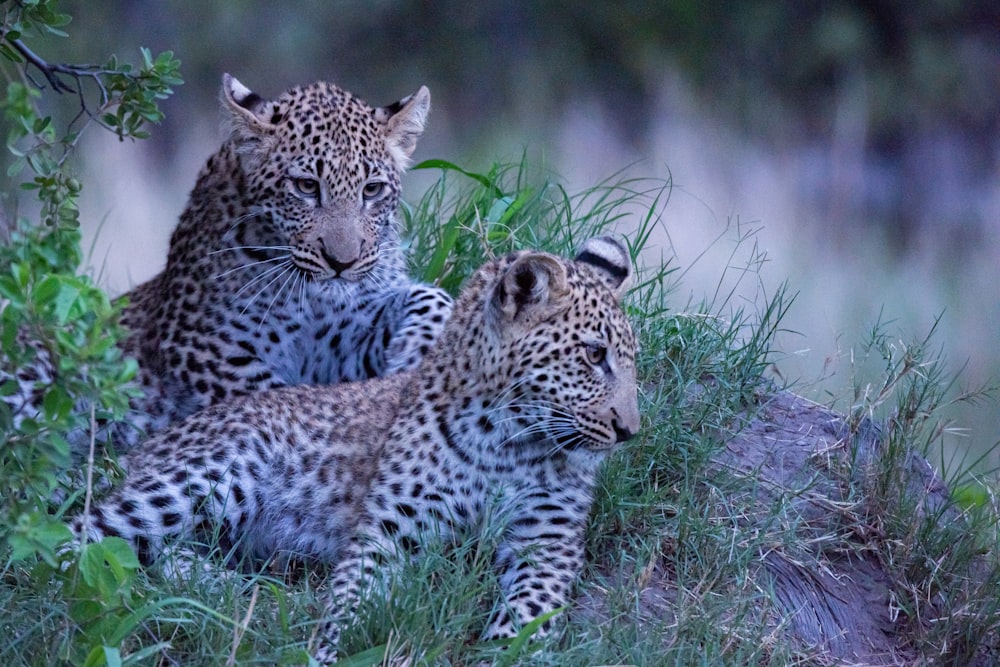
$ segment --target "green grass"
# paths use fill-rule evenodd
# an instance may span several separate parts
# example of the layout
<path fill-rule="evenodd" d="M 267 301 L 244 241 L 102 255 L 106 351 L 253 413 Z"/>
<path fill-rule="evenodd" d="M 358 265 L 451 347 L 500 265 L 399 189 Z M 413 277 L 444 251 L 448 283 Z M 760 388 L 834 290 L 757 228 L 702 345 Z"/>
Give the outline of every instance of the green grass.
<path fill-rule="evenodd" d="M 766 374 L 781 321 L 794 299 L 784 287 L 754 304 L 735 304 L 731 292 L 720 291 L 699 302 L 675 303 L 684 270 L 656 256 L 641 272 L 626 305 L 639 334 L 642 433 L 609 462 L 601 477 L 588 536 L 588 564 L 574 604 L 560 613 L 564 633 L 539 644 L 524 636 L 504 649 L 476 641 L 500 595 L 489 567 L 498 536 L 488 531 L 451 547 L 433 547 L 384 585 L 390 593 L 364 602 L 358 624 L 343 636 L 344 665 L 398 664 L 665 665 L 762 665 L 827 664 L 825 656 L 784 638 L 780 608 L 762 575 L 762 555 L 781 551 L 820 567 L 826 557 L 850 551 L 873 556 L 889 574 L 909 646 L 928 664 L 960 664 L 981 644 L 996 647 L 1000 581 L 997 553 L 996 510 L 989 494 L 928 509 L 908 482 L 913 450 L 925 452 L 942 433 L 934 412 L 952 397 L 952 383 L 937 370 L 928 340 L 900 347 L 877 325 L 858 355 L 883 363 L 876 389 L 858 383 L 847 422 L 859 434 L 873 417 L 883 423 L 883 448 L 874 460 L 855 460 L 837 472 L 850 502 L 818 530 L 791 511 L 788 498 L 762 507 L 756 478 L 719 467 L 715 454 L 753 417 L 774 387 Z M 80 570 L 58 575 L 43 565 L 8 564 L 0 573 L 1 665 L 89 664 L 306 664 L 322 602 L 320 572 L 283 577 L 268 571 L 189 582 L 166 581 L 140 571 L 123 573 L 102 596 L 122 604 L 90 608 L 90 622 L 81 622 Z M 670 192 L 669 180 L 615 178 L 573 194 L 520 161 L 475 174 L 440 160 L 417 166 L 440 171 L 439 182 L 402 212 L 412 236 L 412 272 L 454 291 L 487 258 L 517 248 L 534 246 L 569 255 L 588 237 L 608 232 L 626 234 L 634 256 L 651 259 L 642 249 Z M 763 258 L 750 238 L 741 238 L 720 277 L 727 272 L 752 281 Z M 956 488 L 981 489 L 956 469 L 947 480 Z"/>

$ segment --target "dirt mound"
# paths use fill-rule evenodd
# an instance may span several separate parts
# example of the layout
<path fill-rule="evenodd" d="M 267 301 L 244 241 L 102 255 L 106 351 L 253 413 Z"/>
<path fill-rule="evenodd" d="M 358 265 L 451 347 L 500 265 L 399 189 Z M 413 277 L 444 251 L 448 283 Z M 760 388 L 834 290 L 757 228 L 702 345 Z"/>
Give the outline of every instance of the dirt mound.
<path fill-rule="evenodd" d="M 880 429 L 868 419 L 854 421 L 788 391 L 770 393 L 746 415 L 734 432 L 720 437 L 724 444 L 712 459 L 714 470 L 750 481 L 749 510 L 742 519 L 749 528 L 757 524 L 795 539 L 775 540 L 773 548 L 762 549 L 750 574 L 754 588 L 768 592 L 774 602 L 762 620 L 773 637 L 778 637 L 818 664 L 904 665 L 936 660 L 927 656 L 913 641 L 914 624 L 933 622 L 905 614 L 895 594 L 907 583 L 894 578 L 883 564 L 884 552 L 876 546 L 882 536 L 872 514 L 879 511 L 865 494 L 866 476 L 879 474 L 886 450 Z M 961 516 L 950 507 L 948 490 L 924 458 L 908 452 L 896 464 L 895 473 L 919 512 L 961 524 Z M 667 555 L 652 563 L 641 584 L 637 610 L 647 619 L 673 619 L 677 590 Z M 586 613 L 600 614 L 602 593 L 585 593 Z M 981 651 L 964 664 L 993 665 Z M 622 573 L 600 572 L 611 581 L 623 581 Z"/>

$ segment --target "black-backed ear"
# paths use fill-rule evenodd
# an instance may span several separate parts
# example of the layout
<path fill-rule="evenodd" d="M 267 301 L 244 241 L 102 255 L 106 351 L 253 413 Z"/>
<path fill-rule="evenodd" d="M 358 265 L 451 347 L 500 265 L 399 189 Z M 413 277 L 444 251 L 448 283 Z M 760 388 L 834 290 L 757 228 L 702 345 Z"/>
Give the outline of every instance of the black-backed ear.
<path fill-rule="evenodd" d="M 611 290 L 619 302 L 631 284 L 633 269 L 631 259 L 627 248 L 618 240 L 609 236 L 590 238 L 581 247 L 575 259 L 576 262 L 587 264 L 596 269 L 598 274 Z"/>
<path fill-rule="evenodd" d="M 553 312 L 561 308 L 560 302 L 568 290 L 566 268 L 561 262 L 552 256 L 539 253 L 532 253 L 521 256 L 506 268 L 494 292 L 493 305 L 502 321 L 509 322 L 517 321 L 531 324 L 547 317 Z"/>
<path fill-rule="evenodd" d="M 238 80 L 227 73 L 223 75 L 221 95 L 228 122 L 229 138 L 236 142 L 245 169 L 253 169 L 261 160 L 261 148 L 265 148 L 274 125 L 269 115 L 269 102 L 245 86 Z"/>
<path fill-rule="evenodd" d="M 243 136 L 248 132 L 254 135 L 258 134 L 264 129 L 273 125 L 266 115 L 268 101 L 245 86 L 234 77 L 227 73 L 223 77 L 223 83 L 221 93 L 225 108 L 230 116 L 233 132 Z"/>
<path fill-rule="evenodd" d="M 417 92 L 400 100 L 394 104 L 376 109 L 375 118 L 386 125 L 386 143 L 390 153 L 400 169 L 406 168 L 415 149 L 417 141 L 422 134 L 430 108 L 430 92 L 426 86 L 422 86 Z"/>

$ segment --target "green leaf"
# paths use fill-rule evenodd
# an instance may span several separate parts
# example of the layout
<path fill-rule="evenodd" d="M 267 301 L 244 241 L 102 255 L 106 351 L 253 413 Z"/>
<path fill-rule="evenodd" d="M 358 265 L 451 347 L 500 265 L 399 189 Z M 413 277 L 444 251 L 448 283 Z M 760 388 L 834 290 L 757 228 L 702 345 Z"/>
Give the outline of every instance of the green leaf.
<path fill-rule="evenodd" d="M 72 18 L 70 14 L 58 14 L 54 13 L 50 15 L 48 21 L 49 25 L 60 27 L 67 25 L 71 22 Z"/>
<path fill-rule="evenodd" d="M 53 385 L 46 392 L 43 399 L 43 413 L 50 422 L 61 422 L 72 412 L 74 405 L 74 400 L 61 385 Z"/>
<path fill-rule="evenodd" d="M 72 601 L 69 607 L 69 616 L 77 623 L 84 626 L 93 622 L 94 619 L 100 616 L 103 610 L 103 606 L 95 600 L 91 599 L 81 599 Z"/>
<path fill-rule="evenodd" d="M 13 428 L 13 415 L 9 406 L 6 402 L 0 401 L 0 432 L 9 433 Z M 8 440 L 8 447 L 10 444 Z"/>
<path fill-rule="evenodd" d="M 52 118 L 49 116 L 44 116 L 46 117 L 36 119 L 33 125 L 32 132 L 36 134 L 40 134 L 50 127 Z"/>
<path fill-rule="evenodd" d="M 117 537 L 107 537 L 101 541 L 106 557 L 115 561 L 122 569 L 135 571 L 140 568 L 141 564 L 136 554 L 125 540 Z"/>
<path fill-rule="evenodd" d="M 516 214 L 522 210 L 525 206 L 535 195 L 535 191 L 531 188 L 527 188 L 519 194 L 512 202 L 508 196 L 503 198 L 507 203 L 501 216 L 497 219 L 497 223 L 501 225 L 505 225 L 509 223 Z"/>
<path fill-rule="evenodd" d="M 81 288 L 79 282 L 74 279 L 56 275 L 48 275 L 37 284 L 33 293 L 33 302 L 39 310 L 51 309 L 57 320 L 58 324 L 63 325 L 67 322 L 71 314 L 81 297 Z"/>
<path fill-rule="evenodd" d="M 35 512 L 30 514 L 24 514 L 18 517 L 18 522 L 9 538 L 9 544 L 11 548 L 11 560 L 18 561 L 33 556 L 39 556 L 51 565 L 55 566 L 55 555 L 57 547 L 69 539 L 72 535 L 66 526 L 41 512 Z"/>
<path fill-rule="evenodd" d="M 964 484 L 957 485 L 952 492 L 953 497 L 958 504 L 965 509 L 969 509 L 986 506 L 990 501 L 990 494 L 987 487 L 977 482 L 972 482 Z"/>
<path fill-rule="evenodd" d="M 125 660 L 124 664 L 132 665 L 133 664 L 148 664 L 144 661 L 163 652 L 172 645 L 168 642 L 161 642 L 141 648 L 142 649 L 130 653 Z M 158 661 L 153 661 L 154 664 Z"/>
<path fill-rule="evenodd" d="M 524 656 L 525 651 L 529 648 L 529 642 L 531 638 L 541 627 L 545 622 L 564 611 L 564 606 L 541 615 L 523 626 L 518 635 L 508 640 L 502 640 L 502 644 L 506 645 L 506 650 L 499 657 L 495 664 L 501 667 L 507 667 L 519 663 Z"/>
<path fill-rule="evenodd" d="M 105 648 L 104 644 L 99 646 L 95 646 L 88 654 L 81 667 L 102 667 L 106 665 Z"/>
<path fill-rule="evenodd" d="M 120 650 L 117 647 L 103 646 L 105 663 L 109 667 L 122 667 L 123 664 Z"/>
<path fill-rule="evenodd" d="M 452 217 L 445 225 L 441 232 L 441 238 L 434 251 L 423 273 L 422 280 L 426 282 L 434 282 L 439 280 L 442 276 L 447 258 L 456 245 L 461 229 L 461 222 L 456 218 Z"/>
<path fill-rule="evenodd" d="M 19 391 L 19 383 L 12 378 L 0 383 L 0 397 L 10 396 Z"/>
<path fill-rule="evenodd" d="M 12 302 L 6 306 L 8 310 L 12 305 L 20 309 L 23 307 L 23 292 L 20 284 L 14 275 L 0 275 L 0 294 L 3 298 Z"/>
<path fill-rule="evenodd" d="M 18 176 L 23 170 L 27 164 L 26 160 L 23 158 L 19 158 L 14 161 L 9 166 L 6 173 L 8 177 L 12 178 Z"/>
<path fill-rule="evenodd" d="M 34 532 L 33 537 L 37 544 L 43 548 L 42 555 L 49 553 L 54 554 L 58 547 L 72 538 L 72 534 L 68 527 L 61 522 L 47 521 L 38 526 Z M 53 559 L 45 558 L 46 562 L 54 566 L 55 562 Z"/>
<path fill-rule="evenodd" d="M 73 309 L 77 305 L 80 298 L 80 291 L 78 287 L 64 282 L 60 287 L 59 291 L 54 302 L 55 314 L 57 319 L 60 324 L 65 324 L 68 320 Z"/>
<path fill-rule="evenodd" d="M 12 561 L 16 562 L 27 558 L 35 554 L 34 546 L 29 539 L 22 535 L 14 533 L 9 536 L 7 541 L 10 548 L 10 557 Z"/>
<path fill-rule="evenodd" d="M 386 651 L 388 646 L 385 644 L 373 647 L 351 656 L 338 659 L 336 664 L 340 667 L 372 667 L 384 664 Z M 310 665 L 315 661 L 310 657 Z"/>
<path fill-rule="evenodd" d="M 411 168 L 411 170 L 432 169 L 439 169 L 445 171 L 455 171 L 477 181 L 485 187 L 491 190 L 494 196 L 498 198 L 503 197 L 504 193 L 500 190 L 490 178 L 484 175 L 469 171 L 448 161 L 440 159 L 430 159 L 421 162 Z"/>
<path fill-rule="evenodd" d="M 85 544 L 82 548 L 78 560 L 78 567 L 84 582 L 93 588 L 97 588 L 100 580 L 104 573 L 105 566 L 103 548 L 99 542 Z"/>

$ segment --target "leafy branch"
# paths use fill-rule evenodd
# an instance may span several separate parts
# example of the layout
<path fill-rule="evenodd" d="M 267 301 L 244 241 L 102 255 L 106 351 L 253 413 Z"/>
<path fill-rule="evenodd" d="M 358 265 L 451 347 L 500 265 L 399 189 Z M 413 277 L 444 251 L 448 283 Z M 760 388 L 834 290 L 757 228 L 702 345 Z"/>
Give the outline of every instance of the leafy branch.
<path fill-rule="evenodd" d="M 140 49 L 144 60 L 143 67 L 135 73 L 129 64 L 119 64 L 114 57 L 105 65 L 83 65 L 51 64 L 32 51 L 19 38 L 10 42 L 15 52 L 23 57 L 24 61 L 40 71 L 55 93 L 75 92 L 80 100 L 81 112 L 70 122 L 71 128 L 84 114 L 115 133 L 120 137 L 144 138 L 149 135 L 139 128 L 146 122 L 159 123 L 164 116 L 154 101 L 165 98 L 172 93 L 171 86 L 183 83 L 177 73 L 179 63 L 170 51 L 159 54 L 155 60 L 147 49 Z M 89 81 L 97 88 L 98 101 L 96 110 L 90 109 L 84 83 Z M 30 77 L 26 70 L 25 75 L 40 91 L 45 87 Z M 68 77 L 72 84 L 66 82 Z"/>
<path fill-rule="evenodd" d="M 61 27 L 69 23 L 70 17 L 55 12 L 49 0 L 22 0 L 5 6 L 0 34 L 0 59 L 16 64 L 19 77 L 8 76 L 6 116 L 15 122 L 7 137 L 7 146 L 18 160 L 8 169 L 8 176 L 17 175 L 27 164 L 37 175 L 46 176 L 60 169 L 75 147 L 84 127 L 79 127 L 80 119 L 95 122 L 121 138 L 143 139 L 149 135 L 144 128 L 145 123 L 158 123 L 164 118 L 157 102 L 173 93 L 172 87 L 182 83 L 179 73 L 179 62 L 169 50 L 153 57 L 148 49 L 141 48 L 143 63 L 138 69 L 111 56 L 104 65 L 57 64 L 48 61 L 24 41 L 25 33 L 66 36 Z M 52 119 L 38 110 L 38 102 L 45 90 L 59 94 L 74 93 L 79 101 L 79 111 L 67 125 L 63 136 L 58 136 L 52 129 Z M 28 147 L 19 146 L 23 139 L 32 135 L 36 141 Z"/>
<path fill-rule="evenodd" d="M 17 219 L 0 251 L 0 399 L 0 419 L 0 503 L 0 560 L 36 557 L 54 563 L 57 546 L 69 532 L 48 507 L 54 491 L 71 468 L 70 443 L 88 435 L 105 441 L 96 424 L 112 425 L 127 413 L 136 362 L 124 359 L 116 343 L 125 335 L 118 321 L 123 303 L 113 302 L 81 269 L 78 197 L 82 188 L 67 162 L 87 125 L 96 124 L 113 132 L 121 139 L 146 137 L 145 125 L 163 119 L 157 103 L 172 93 L 172 87 L 181 83 L 178 62 L 170 51 L 154 56 L 142 48 L 142 64 L 136 67 L 111 56 L 104 66 L 53 64 L 29 43 L 67 35 L 62 29 L 71 18 L 54 10 L 55 0 L 18 0 L 0 3 L 0 78 L 7 82 L 0 104 L 5 121 L 7 150 L 13 158 L 6 171 L 9 178 L 30 174 L 21 187 L 37 199 L 37 213 Z M 79 109 L 67 124 L 55 119 L 72 116 L 72 107 L 59 114 L 67 93 L 79 100 Z"/>

